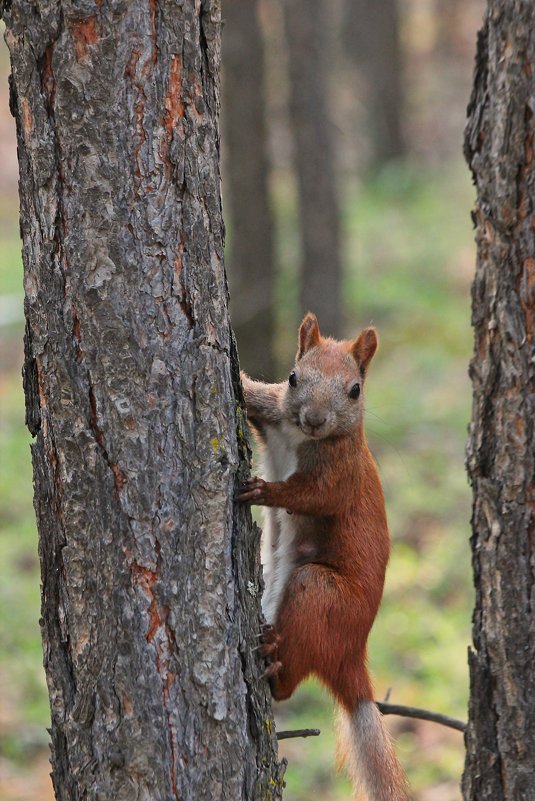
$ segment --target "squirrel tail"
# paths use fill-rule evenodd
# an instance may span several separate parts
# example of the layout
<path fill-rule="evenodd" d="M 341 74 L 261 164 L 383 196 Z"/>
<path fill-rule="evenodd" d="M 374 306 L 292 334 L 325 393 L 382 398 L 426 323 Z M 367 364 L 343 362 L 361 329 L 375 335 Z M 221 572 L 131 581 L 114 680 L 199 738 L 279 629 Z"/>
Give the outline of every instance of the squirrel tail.
<path fill-rule="evenodd" d="M 359 700 L 352 713 L 340 708 L 338 732 L 338 763 L 345 766 L 355 786 L 356 799 L 370 801 L 408 801 L 408 789 L 406 779 L 398 760 L 388 733 L 384 726 L 381 714 L 372 700 Z"/>

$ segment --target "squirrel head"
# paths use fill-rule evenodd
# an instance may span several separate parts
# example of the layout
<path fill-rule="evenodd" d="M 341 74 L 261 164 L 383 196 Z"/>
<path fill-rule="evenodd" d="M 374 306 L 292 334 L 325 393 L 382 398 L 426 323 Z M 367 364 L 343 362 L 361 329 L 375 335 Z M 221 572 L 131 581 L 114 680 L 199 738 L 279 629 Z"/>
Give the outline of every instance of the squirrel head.
<path fill-rule="evenodd" d="M 285 414 L 307 437 L 318 439 L 348 435 L 359 427 L 363 413 L 362 387 L 368 366 L 377 349 L 378 340 L 375 328 L 365 328 L 353 341 L 339 341 L 321 336 L 318 321 L 314 314 L 308 313 L 304 318 L 299 329 L 296 363 L 289 376 L 288 385 L 283 402 Z"/>

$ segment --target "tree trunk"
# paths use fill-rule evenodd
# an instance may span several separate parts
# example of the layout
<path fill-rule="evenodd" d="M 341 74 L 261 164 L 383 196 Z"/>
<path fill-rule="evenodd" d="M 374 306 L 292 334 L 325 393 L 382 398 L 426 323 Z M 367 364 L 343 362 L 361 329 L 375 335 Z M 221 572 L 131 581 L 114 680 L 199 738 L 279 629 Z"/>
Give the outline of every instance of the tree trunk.
<path fill-rule="evenodd" d="M 24 371 L 28 426 L 36 438 L 32 450 L 42 573 L 42 636 L 52 715 L 52 777 L 58 800 L 257 799 L 281 795 L 269 701 L 257 678 L 262 669 L 253 649 L 259 624 L 257 538 L 247 512 L 233 508 L 234 479 L 246 470 L 246 451 L 237 364 L 227 310 L 218 157 L 220 15 L 217 0 L 173 2 L 14 2 L 3 7 L 12 62 L 11 102 L 17 122 L 27 326 Z"/>
<path fill-rule="evenodd" d="M 299 194 L 300 233 L 302 246 L 302 259 L 300 275 L 300 294 L 301 312 L 312 311 L 317 314 L 323 330 L 331 336 L 341 336 L 341 263 L 339 235 L 339 209 L 337 197 L 331 121 L 327 102 L 330 55 L 329 21 L 327 0 L 283 0 L 290 78 L 290 111 Z"/>
<path fill-rule="evenodd" d="M 455 57 L 460 57 L 462 53 L 463 35 L 463 12 L 466 8 L 466 3 L 462 0 L 435 0 L 435 6 L 434 13 L 437 26 L 437 37 L 436 48 L 439 53 L 451 59 Z"/>
<path fill-rule="evenodd" d="M 474 88 L 470 103 L 465 152 L 478 190 L 475 217 L 478 252 L 472 311 L 476 348 L 471 367 L 474 395 L 467 464 L 474 495 L 472 548 L 476 596 L 473 636 L 475 649 L 470 651 L 471 692 L 467 738 L 467 758 L 463 783 L 465 801 L 532 801 L 535 787 L 535 686 L 533 670 L 535 664 L 534 587 L 535 551 L 535 251 L 533 228 L 535 217 L 534 103 L 535 91 L 535 7 L 531 0 L 489 0 L 484 26 L 479 36 Z"/>
<path fill-rule="evenodd" d="M 265 115 L 265 92 L 264 47 L 258 13 L 259 0 L 224 0 L 223 9 L 225 24 L 223 43 L 223 134 L 227 159 L 228 203 L 231 237 L 227 263 L 231 292 L 232 317 L 242 364 L 246 371 L 270 381 L 275 379 L 274 350 L 275 260 L 272 212 L 270 206 L 268 148 Z"/>
<path fill-rule="evenodd" d="M 343 35 L 347 52 L 363 78 L 370 147 L 370 165 L 372 170 L 376 170 L 391 160 L 398 159 L 405 155 L 406 150 L 403 132 L 403 121 L 404 99 L 402 73 L 403 63 L 401 50 L 398 0 L 346 0 L 343 30 Z"/>

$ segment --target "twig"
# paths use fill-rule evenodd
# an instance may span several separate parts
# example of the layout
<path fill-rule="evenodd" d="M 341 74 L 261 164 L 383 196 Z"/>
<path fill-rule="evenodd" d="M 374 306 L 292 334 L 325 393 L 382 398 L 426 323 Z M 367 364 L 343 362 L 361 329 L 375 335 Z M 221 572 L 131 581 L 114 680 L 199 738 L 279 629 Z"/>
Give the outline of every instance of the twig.
<path fill-rule="evenodd" d="M 277 732 L 277 740 L 301 737 L 305 738 L 312 736 L 317 736 L 321 733 L 319 729 L 299 729 L 297 730 L 293 730 L 281 731 Z"/>
<path fill-rule="evenodd" d="M 376 704 L 380 712 L 384 715 L 390 714 L 417 719 L 430 721 L 463 732 L 467 729 L 464 722 L 446 715 L 418 708 L 400 705 L 396 705 L 377 701 Z M 277 732 L 277 740 L 293 738 L 317 736 L 321 733 L 319 729 L 297 729 Z M 390 694 L 390 689 L 385 697 L 388 698 Z"/>
<path fill-rule="evenodd" d="M 391 714 L 418 719 L 431 721 L 462 732 L 466 731 L 466 725 L 463 721 L 441 714 L 422 709 L 406 706 L 396 705 L 383 702 L 375 702 L 379 710 L 383 715 Z"/>

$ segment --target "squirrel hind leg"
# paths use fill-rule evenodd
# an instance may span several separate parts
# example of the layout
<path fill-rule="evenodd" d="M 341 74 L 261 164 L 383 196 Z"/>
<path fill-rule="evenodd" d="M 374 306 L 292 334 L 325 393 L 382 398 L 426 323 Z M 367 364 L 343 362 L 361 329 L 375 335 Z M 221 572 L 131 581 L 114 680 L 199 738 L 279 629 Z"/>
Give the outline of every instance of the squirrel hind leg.
<path fill-rule="evenodd" d="M 275 663 L 280 666 L 275 674 L 270 676 L 270 687 L 273 700 L 280 701 L 288 700 L 293 694 L 298 685 L 304 677 L 297 677 L 291 673 L 287 668 L 286 671 L 282 662 Z"/>
<path fill-rule="evenodd" d="M 355 603 L 347 602 L 337 574 L 332 568 L 314 563 L 308 563 L 293 570 L 285 586 L 276 616 L 275 627 L 278 637 L 276 653 L 271 657 L 282 663 L 282 668 L 272 682 L 272 692 L 276 700 L 288 699 L 299 683 L 311 674 L 315 674 L 345 708 L 353 710 L 359 697 L 372 698 L 371 686 L 365 665 L 365 640 L 356 620 L 351 620 L 351 612 L 355 607 Z"/>

